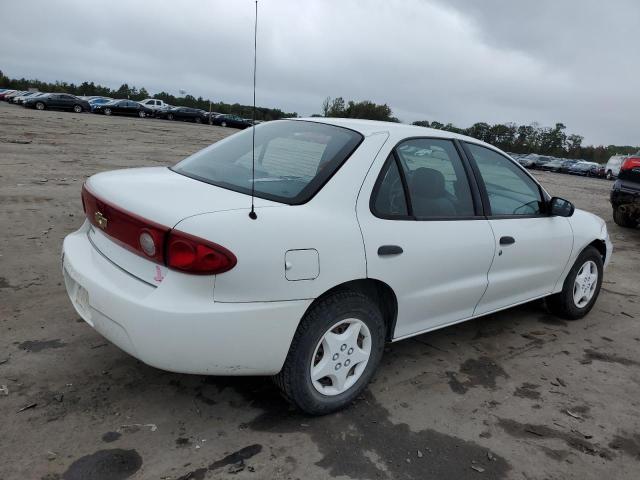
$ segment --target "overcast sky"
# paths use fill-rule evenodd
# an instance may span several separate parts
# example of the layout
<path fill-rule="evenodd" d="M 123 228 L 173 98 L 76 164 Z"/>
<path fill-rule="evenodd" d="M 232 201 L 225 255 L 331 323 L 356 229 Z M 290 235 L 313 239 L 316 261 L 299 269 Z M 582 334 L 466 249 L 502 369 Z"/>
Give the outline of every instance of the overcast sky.
<path fill-rule="evenodd" d="M 306 115 L 320 112 L 325 96 L 387 103 L 402 121 L 434 120 L 466 127 L 477 121 L 553 124 L 562 120 L 570 133 L 583 134 L 587 144 L 640 144 L 640 67 L 639 56 L 640 0 L 259 0 L 257 104 Z M 155 92 L 164 90 L 177 95 L 180 88 L 195 96 L 251 104 L 254 0 L 56 0 L 11 0 L 3 3 L 3 18 L 0 30 L 0 69 L 8 76 L 79 82 L 86 80 L 118 88 L 124 82 Z"/>

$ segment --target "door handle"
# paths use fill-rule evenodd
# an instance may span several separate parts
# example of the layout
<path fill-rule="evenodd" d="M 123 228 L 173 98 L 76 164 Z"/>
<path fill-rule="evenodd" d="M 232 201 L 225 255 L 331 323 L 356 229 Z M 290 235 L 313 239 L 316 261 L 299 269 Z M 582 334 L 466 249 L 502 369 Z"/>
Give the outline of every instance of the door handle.
<path fill-rule="evenodd" d="M 402 254 L 403 253 L 403 249 L 399 246 L 395 245 L 384 245 L 379 247 L 377 252 L 379 256 L 396 255 Z"/>
<path fill-rule="evenodd" d="M 505 236 L 501 237 L 499 242 L 501 246 L 502 245 L 510 245 L 515 243 L 515 239 L 513 237 L 509 236 Z"/>

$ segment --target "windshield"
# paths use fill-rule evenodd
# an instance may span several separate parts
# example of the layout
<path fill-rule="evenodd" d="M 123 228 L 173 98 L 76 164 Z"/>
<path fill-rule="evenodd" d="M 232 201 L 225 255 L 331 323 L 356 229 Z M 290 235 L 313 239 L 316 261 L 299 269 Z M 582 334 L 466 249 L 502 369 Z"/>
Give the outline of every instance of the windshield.
<path fill-rule="evenodd" d="M 358 133 L 348 129 L 320 123 L 305 121 L 280 120 L 267 122 L 255 127 L 255 196 L 289 204 L 299 204 L 308 201 L 340 167 L 364 138 Z M 172 169 L 176 172 L 214 185 L 247 194 L 251 194 L 252 176 L 252 129 L 247 129 L 212 145 L 182 161 Z"/>

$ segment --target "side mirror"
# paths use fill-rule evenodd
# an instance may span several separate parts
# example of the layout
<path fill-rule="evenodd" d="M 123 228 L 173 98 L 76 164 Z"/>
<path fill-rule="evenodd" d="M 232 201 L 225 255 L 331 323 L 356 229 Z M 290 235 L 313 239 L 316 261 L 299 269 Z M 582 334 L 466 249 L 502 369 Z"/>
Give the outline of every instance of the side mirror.
<path fill-rule="evenodd" d="M 575 210 L 575 206 L 569 201 L 559 197 L 553 197 L 549 202 L 549 212 L 552 216 L 571 217 Z"/>

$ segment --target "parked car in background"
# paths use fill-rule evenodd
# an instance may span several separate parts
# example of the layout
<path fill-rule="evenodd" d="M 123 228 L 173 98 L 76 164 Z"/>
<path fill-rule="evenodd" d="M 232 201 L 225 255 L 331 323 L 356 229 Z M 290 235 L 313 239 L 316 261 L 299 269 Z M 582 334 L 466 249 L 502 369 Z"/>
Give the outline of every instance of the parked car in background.
<path fill-rule="evenodd" d="M 623 227 L 633 228 L 640 224 L 640 155 L 628 156 L 623 162 L 619 171 L 617 179 L 612 188 L 610 195 L 610 199 L 613 209 L 613 218 L 616 224 Z"/>
<path fill-rule="evenodd" d="M 166 103 L 162 100 L 153 98 L 149 98 L 138 102 L 148 108 L 154 112 L 164 111 L 171 107 L 171 106 Z"/>
<path fill-rule="evenodd" d="M 522 166 L 526 168 L 533 168 L 533 167 L 535 163 L 534 159 L 529 157 L 528 155 L 525 155 L 521 156 L 516 159 L 518 163 Z"/>
<path fill-rule="evenodd" d="M 159 118 L 163 118 L 169 120 L 191 121 L 197 123 L 203 123 L 208 121 L 206 114 L 203 110 L 186 107 L 173 107 L 166 110 L 156 112 L 156 116 Z"/>
<path fill-rule="evenodd" d="M 613 248 L 603 219 L 574 207 L 569 201 L 549 195 L 534 177 L 495 147 L 466 136 L 416 126 L 351 119 L 311 119 L 271 121 L 232 136 L 192 155 L 173 167 L 140 168 L 99 173 L 89 178 L 81 189 L 86 221 L 63 242 L 62 271 L 68 295 L 78 314 L 94 329 L 128 353 L 157 368 L 184 373 L 215 375 L 275 375 L 275 382 L 291 402 L 308 414 L 327 414 L 349 405 L 371 381 L 388 341 L 401 340 L 542 298 L 554 314 L 571 320 L 585 317 L 595 304 Z M 251 160 L 253 145 L 260 154 L 253 170 Z M 255 211 L 248 207 L 255 196 Z"/>
<path fill-rule="evenodd" d="M 9 103 L 13 103 L 13 99 L 28 92 L 29 91 L 25 91 L 15 90 L 15 91 L 5 94 L 3 99 L 7 102 Z"/>
<path fill-rule="evenodd" d="M 539 168 L 544 171 L 560 172 L 563 164 L 563 160 L 555 159 L 548 162 L 541 164 Z"/>
<path fill-rule="evenodd" d="M 39 95 L 41 95 L 41 92 L 31 91 L 32 92 L 27 92 L 14 97 L 13 98 L 13 102 L 11 103 L 18 104 L 23 104 L 26 99 L 30 98 L 34 98 Z"/>
<path fill-rule="evenodd" d="M 77 97 L 76 96 L 64 93 L 47 93 L 36 97 L 31 97 L 24 101 L 24 106 L 28 108 L 34 108 L 38 110 L 53 109 L 68 110 L 72 110 L 77 113 L 92 111 L 88 102 Z"/>
<path fill-rule="evenodd" d="M 2 91 L 0 91 L 0 100 L 4 100 L 6 96 L 11 94 L 15 92 L 17 90 L 10 89 L 6 89 Z"/>
<path fill-rule="evenodd" d="M 241 117 L 231 114 L 222 114 L 215 117 L 211 120 L 211 125 L 218 125 L 224 127 L 229 127 L 243 129 L 250 127 L 252 124 Z"/>
<path fill-rule="evenodd" d="M 113 101 L 113 99 L 108 97 L 95 97 L 88 101 L 91 107 L 91 111 L 94 112 L 96 106 L 103 105 L 112 101 Z"/>
<path fill-rule="evenodd" d="M 626 155 L 613 155 L 608 161 L 605 167 L 605 175 L 607 179 L 612 179 L 617 178 L 618 174 L 619 174 L 622 163 L 630 156 Z"/>
<path fill-rule="evenodd" d="M 213 124 L 212 121 L 216 116 L 221 115 L 221 113 L 217 112 L 205 112 L 205 114 L 206 122 L 210 124 L 211 125 Z"/>
<path fill-rule="evenodd" d="M 591 168 L 589 172 L 589 176 L 600 178 L 604 178 L 605 176 L 605 166 L 601 164 L 593 162 L 590 162 L 591 166 Z"/>
<path fill-rule="evenodd" d="M 568 173 L 568 171 L 570 167 L 578 162 L 578 160 L 572 159 L 565 159 L 564 161 L 563 159 L 559 170 L 560 173 Z"/>
<path fill-rule="evenodd" d="M 117 99 L 100 105 L 96 105 L 93 109 L 93 113 L 108 115 L 121 115 L 138 116 L 142 118 L 154 114 L 152 110 L 135 101 L 122 99 L 120 100 Z"/>
<path fill-rule="evenodd" d="M 592 167 L 589 163 L 582 161 L 575 163 L 567 168 L 567 173 L 574 175 L 588 176 Z"/>

